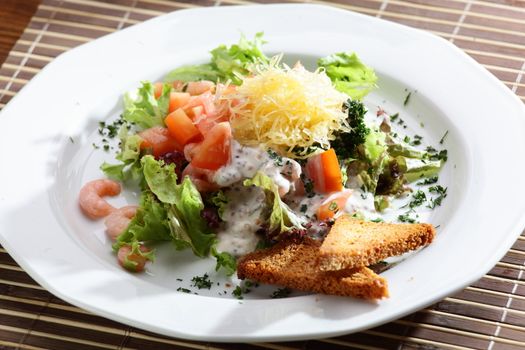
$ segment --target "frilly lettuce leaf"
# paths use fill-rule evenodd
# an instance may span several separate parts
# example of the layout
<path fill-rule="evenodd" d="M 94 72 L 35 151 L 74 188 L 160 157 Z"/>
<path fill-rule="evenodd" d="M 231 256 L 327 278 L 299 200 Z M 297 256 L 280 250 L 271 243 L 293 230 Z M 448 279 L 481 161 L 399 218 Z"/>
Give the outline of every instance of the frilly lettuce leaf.
<path fill-rule="evenodd" d="M 261 50 L 261 46 L 265 43 L 262 38 L 264 34 L 260 32 L 255 35 L 254 39 L 250 41 L 243 34 L 238 44 L 229 46 L 221 45 L 211 51 L 212 58 L 210 63 L 184 66 L 176 69 L 172 71 L 165 77 L 165 81 L 170 82 L 176 80 L 180 80 L 186 82 L 200 80 L 220 81 L 225 82 L 229 80 L 236 85 L 240 85 L 242 81 L 241 77 L 249 73 L 249 69 L 251 65 L 257 62 L 268 62 L 268 59 Z"/>
<path fill-rule="evenodd" d="M 363 64 L 355 53 L 342 52 L 333 54 L 318 60 L 318 66 L 324 68 L 327 75 L 332 81 L 336 89 L 348 95 L 353 99 L 361 99 L 376 87 L 377 77 L 373 69 Z"/>
<path fill-rule="evenodd" d="M 122 126 L 119 132 L 120 144 L 120 151 L 116 156 L 117 161 L 118 160 L 122 162 L 118 164 L 109 164 L 105 162 L 101 165 L 101 169 L 109 178 L 120 181 L 126 181 L 130 180 L 139 181 L 142 179 L 142 167 L 140 161 L 140 145 L 143 140 L 139 135 L 135 134 L 129 135 L 127 126 Z"/>
<path fill-rule="evenodd" d="M 156 126 L 164 126 L 164 119 L 168 113 L 170 93 L 172 89 L 171 84 L 164 84 L 160 98 L 156 100 L 154 93 L 154 85 L 150 82 L 144 81 L 135 95 L 131 93 L 126 93 L 124 96 L 124 108 L 123 118 L 130 123 L 135 123 L 139 128 L 146 129 Z"/>
<path fill-rule="evenodd" d="M 295 228 L 300 229 L 304 229 L 303 224 L 305 224 L 305 220 L 294 213 L 280 198 L 277 185 L 268 176 L 261 172 L 257 172 L 253 178 L 244 180 L 244 186 L 256 186 L 265 190 L 267 200 L 272 209 L 272 210 L 269 220 L 269 232 L 285 232 Z"/>

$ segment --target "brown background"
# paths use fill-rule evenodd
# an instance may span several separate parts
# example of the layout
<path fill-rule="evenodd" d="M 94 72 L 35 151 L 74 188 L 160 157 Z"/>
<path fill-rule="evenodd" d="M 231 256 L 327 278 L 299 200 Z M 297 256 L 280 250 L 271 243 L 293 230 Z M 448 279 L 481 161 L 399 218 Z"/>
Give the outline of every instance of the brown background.
<path fill-rule="evenodd" d="M 521 235 L 507 254 L 479 281 L 430 307 L 385 325 L 359 333 L 328 339 L 282 343 L 250 344 L 224 344 L 193 342 L 159 336 L 98 317 L 70 305 L 53 296 L 35 283 L 12 259 L 6 251 L 0 247 L 0 349 L 261 349 L 324 349 L 328 348 L 385 349 L 525 349 L 525 236 Z M 0 0 L 0 62 L 5 61 L 0 71 L 0 109 L 4 106 L 38 71 L 59 54 L 82 43 L 166 12 L 188 7 L 253 3 L 242 0 L 201 0 L 197 1 L 133 0 L 100 1 L 94 0 L 43 0 L 33 18 L 28 22 L 39 1 Z M 336 0 L 338 1 L 318 1 L 427 30 L 453 42 L 484 66 L 525 101 L 525 0 L 474 1 L 466 0 Z M 18 42 L 9 50 L 20 35 Z"/>

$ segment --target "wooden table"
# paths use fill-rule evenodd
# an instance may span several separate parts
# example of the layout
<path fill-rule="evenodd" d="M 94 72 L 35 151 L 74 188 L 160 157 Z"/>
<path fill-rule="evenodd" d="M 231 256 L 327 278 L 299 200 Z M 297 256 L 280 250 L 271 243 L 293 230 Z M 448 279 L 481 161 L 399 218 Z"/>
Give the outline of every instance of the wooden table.
<path fill-rule="evenodd" d="M 485 276 L 467 288 L 427 308 L 385 325 L 359 333 L 334 338 L 284 343 L 256 344 L 221 344 L 187 341 L 159 336 L 98 317 L 68 304 L 52 295 L 34 282 L 16 263 L 4 249 L 0 247 L 0 349 L 210 349 L 258 349 L 262 348 L 285 349 L 324 349 L 328 348 L 387 349 L 432 349 L 439 348 L 462 349 L 525 349 L 525 238 L 523 234 L 501 261 Z M 0 109 L 4 106 L 38 71 L 59 54 L 73 47 L 111 32 L 167 12 L 187 7 L 271 2 L 270 1 L 220 0 L 177 1 L 161 0 L 0 0 L 0 63 L 5 62 L 0 71 Z M 427 30 L 453 42 L 489 70 L 525 102 L 525 0 L 497 0 L 491 1 L 457 0 L 337 0 L 331 1 L 317 1 Z"/>

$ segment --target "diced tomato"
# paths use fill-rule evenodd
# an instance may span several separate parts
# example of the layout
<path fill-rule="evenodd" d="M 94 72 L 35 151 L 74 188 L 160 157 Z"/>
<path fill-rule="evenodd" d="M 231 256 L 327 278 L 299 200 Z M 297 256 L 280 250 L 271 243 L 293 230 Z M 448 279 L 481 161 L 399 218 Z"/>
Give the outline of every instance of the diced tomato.
<path fill-rule="evenodd" d="M 209 91 L 197 96 L 191 96 L 187 104 L 183 107 L 184 111 L 188 114 L 191 112 L 194 107 L 201 106 L 204 108 L 204 112 L 207 116 L 211 117 L 215 116 L 216 112 L 216 108 L 214 102 L 214 96 Z"/>
<path fill-rule="evenodd" d="M 170 94 L 169 109 L 169 113 L 170 113 L 182 107 L 187 104 L 190 98 L 190 94 L 185 92 L 171 92 Z"/>
<path fill-rule="evenodd" d="M 212 127 L 206 135 L 203 142 L 196 149 L 192 159 L 191 164 L 195 167 L 204 169 L 215 170 L 228 163 L 230 159 L 231 140 L 232 136 L 230 124 L 227 122 L 221 122 Z"/>
<path fill-rule="evenodd" d="M 202 106 L 196 106 L 191 109 L 192 113 L 192 120 L 195 120 L 193 121 L 200 119 L 201 117 L 205 117 L 204 114 L 204 107 Z"/>
<path fill-rule="evenodd" d="M 158 82 L 154 84 L 154 97 L 157 99 L 159 99 L 162 94 L 163 88 L 163 84 L 162 82 Z"/>
<path fill-rule="evenodd" d="M 322 153 L 309 158 L 306 167 L 307 174 L 314 183 L 314 189 L 320 193 L 327 193 L 341 191 L 343 187 L 342 182 L 342 175 L 338 160 L 334 150 L 330 149 Z"/>
<path fill-rule="evenodd" d="M 346 189 L 340 192 L 335 193 L 327 198 L 320 206 L 317 211 L 317 218 L 323 221 L 332 218 L 337 213 L 344 208 L 349 197 L 350 197 L 353 191 Z"/>
<path fill-rule="evenodd" d="M 158 126 L 141 131 L 138 135 L 144 140 L 140 145 L 141 149 L 145 149 L 150 148 L 154 156 L 157 157 L 161 156 L 169 152 L 177 151 L 182 152 L 183 148 L 178 144 L 176 140 L 171 137 L 168 129 Z"/>
<path fill-rule="evenodd" d="M 169 131 L 171 136 L 176 140 L 179 145 L 183 146 L 192 141 L 194 141 L 201 137 L 201 133 L 193 123 L 192 121 L 181 108 L 179 108 L 167 116 L 164 121 Z"/>
<path fill-rule="evenodd" d="M 173 89 L 180 92 L 181 91 L 183 91 L 184 87 L 187 84 L 183 81 L 179 80 L 176 80 L 172 82 Z"/>
<path fill-rule="evenodd" d="M 208 91 L 212 91 L 214 89 L 215 85 L 213 82 L 205 80 L 201 81 L 189 82 L 187 85 L 186 92 L 193 96 L 198 95 L 199 95 Z"/>

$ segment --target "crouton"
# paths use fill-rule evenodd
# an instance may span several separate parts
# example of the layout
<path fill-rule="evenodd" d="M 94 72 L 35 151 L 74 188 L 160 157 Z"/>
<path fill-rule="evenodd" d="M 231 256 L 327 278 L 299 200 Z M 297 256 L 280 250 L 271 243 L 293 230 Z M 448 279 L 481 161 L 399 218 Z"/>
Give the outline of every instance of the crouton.
<path fill-rule="evenodd" d="M 300 239 L 286 239 L 267 249 L 253 252 L 246 255 L 238 261 L 237 274 L 240 279 L 249 279 L 263 283 L 280 285 L 294 289 L 334 295 L 349 296 L 373 300 L 388 297 L 387 281 L 366 267 L 330 272 L 321 271 L 318 264 L 320 241 L 309 238 Z"/>
<path fill-rule="evenodd" d="M 432 225 L 423 223 L 417 224 L 402 224 L 369 222 L 356 219 L 348 215 L 343 215 L 337 219 L 320 248 L 319 269 L 325 271 L 331 271 L 368 266 L 378 262 L 388 257 L 400 255 L 431 243 L 435 235 L 435 230 Z"/>

